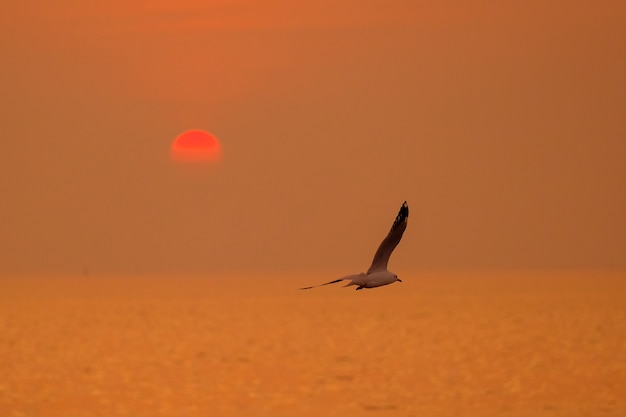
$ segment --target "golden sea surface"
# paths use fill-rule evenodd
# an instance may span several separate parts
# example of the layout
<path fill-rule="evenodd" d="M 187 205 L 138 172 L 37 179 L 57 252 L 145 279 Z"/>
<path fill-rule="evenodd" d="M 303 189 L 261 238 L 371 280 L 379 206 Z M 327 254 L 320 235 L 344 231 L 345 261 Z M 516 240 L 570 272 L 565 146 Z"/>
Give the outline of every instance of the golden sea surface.
<path fill-rule="evenodd" d="M 179 278 L 161 277 L 0 278 L 0 416 L 323 416 L 626 416 L 626 273 L 614 272 L 554 272 L 548 273 L 492 272 L 448 274 L 422 273 L 401 275 L 404 282 L 360 292 L 337 284 L 300 292 L 297 287 L 329 281 L 335 276 L 317 275 Z"/>

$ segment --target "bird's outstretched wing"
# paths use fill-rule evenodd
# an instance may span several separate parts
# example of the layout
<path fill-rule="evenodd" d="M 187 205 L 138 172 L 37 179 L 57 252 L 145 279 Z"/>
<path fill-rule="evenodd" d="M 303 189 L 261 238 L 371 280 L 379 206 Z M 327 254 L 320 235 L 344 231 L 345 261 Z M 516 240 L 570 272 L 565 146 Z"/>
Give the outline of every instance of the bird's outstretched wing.
<path fill-rule="evenodd" d="M 393 251 L 400 241 L 407 226 L 409 210 L 406 200 L 401 207 L 397 216 L 386 238 L 382 241 L 376 252 L 371 265 L 367 272 L 368 274 L 375 271 L 387 270 L 388 261 Z"/>
<path fill-rule="evenodd" d="M 339 282 L 345 279 L 343 278 L 322 284 L 306 287 L 300 288 L 300 290 L 312 289 L 313 288 L 317 287 L 331 284 Z"/>
<path fill-rule="evenodd" d="M 322 286 L 336 283 L 340 282 L 344 280 L 352 280 L 365 275 L 366 274 L 355 274 L 353 275 L 349 275 L 326 283 L 307 287 L 301 288 L 299 289 L 302 290 L 311 289 L 313 288 Z"/>

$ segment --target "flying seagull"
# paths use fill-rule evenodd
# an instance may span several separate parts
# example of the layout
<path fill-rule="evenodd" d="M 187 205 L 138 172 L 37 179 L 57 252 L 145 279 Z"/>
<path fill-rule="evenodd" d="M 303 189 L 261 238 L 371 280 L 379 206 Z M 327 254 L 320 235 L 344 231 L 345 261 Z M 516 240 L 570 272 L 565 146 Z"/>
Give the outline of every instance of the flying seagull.
<path fill-rule="evenodd" d="M 301 288 L 303 290 L 331 284 L 346 280 L 351 281 L 344 286 L 357 286 L 356 290 L 360 290 L 364 288 L 372 288 L 390 284 L 397 281 L 402 282 L 394 273 L 388 271 L 387 267 L 389 259 L 393 251 L 400 241 L 407 226 L 409 211 L 406 200 L 401 207 L 397 216 L 386 238 L 382 241 L 375 254 L 371 265 L 367 272 L 358 274 L 350 275 L 344 277 L 324 284 Z"/>

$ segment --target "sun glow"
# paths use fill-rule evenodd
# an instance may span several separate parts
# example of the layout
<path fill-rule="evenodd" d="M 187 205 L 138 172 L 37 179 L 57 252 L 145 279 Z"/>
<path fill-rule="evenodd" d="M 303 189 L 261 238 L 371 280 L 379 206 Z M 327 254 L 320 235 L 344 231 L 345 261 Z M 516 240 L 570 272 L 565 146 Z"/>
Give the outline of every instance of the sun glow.
<path fill-rule="evenodd" d="M 190 130 L 180 134 L 173 142 L 171 146 L 171 157 L 174 162 L 181 163 L 216 163 L 220 161 L 222 157 L 222 152 L 220 143 L 214 136 L 207 132 L 200 130 Z"/>

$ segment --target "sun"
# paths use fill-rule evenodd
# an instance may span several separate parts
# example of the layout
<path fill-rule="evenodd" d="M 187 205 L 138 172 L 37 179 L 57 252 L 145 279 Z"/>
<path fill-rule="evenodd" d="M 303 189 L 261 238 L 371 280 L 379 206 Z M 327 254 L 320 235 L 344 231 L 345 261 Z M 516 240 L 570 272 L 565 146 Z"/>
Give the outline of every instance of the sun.
<path fill-rule="evenodd" d="M 222 151 L 220 143 L 214 135 L 202 130 L 190 130 L 182 133 L 176 137 L 172 143 L 170 152 L 172 160 L 178 163 L 189 164 L 216 163 L 220 161 L 222 157 Z"/>

